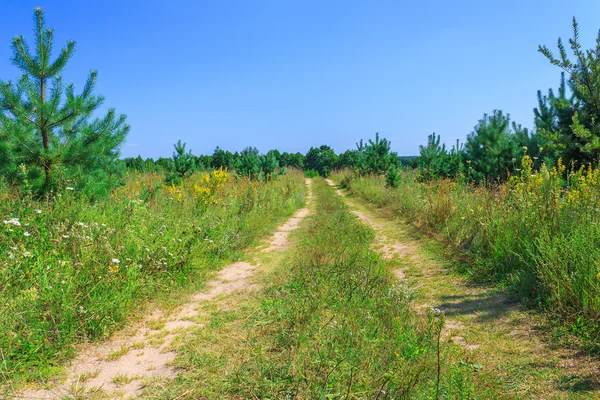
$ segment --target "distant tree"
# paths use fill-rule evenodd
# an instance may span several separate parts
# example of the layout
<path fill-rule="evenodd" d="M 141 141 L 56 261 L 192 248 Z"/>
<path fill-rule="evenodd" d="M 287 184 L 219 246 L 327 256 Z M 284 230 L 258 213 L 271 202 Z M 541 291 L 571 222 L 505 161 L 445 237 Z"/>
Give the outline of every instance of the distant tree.
<path fill-rule="evenodd" d="M 270 156 L 272 155 L 278 163 L 280 166 L 281 164 L 282 155 L 280 151 L 276 149 L 271 149 L 273 150 L 270 150 L 265 154 Z"/>
<path fill-rule="evenodd" d="M 148 172 L 152 172 L 156 171 L 156 167 L 155 162 L 152 158 L 147 158 L 145 161 L 145 170 Z"/>
<path fill-rule="evenodd" d="M 155 164 L 157 172 L 164 172 L 168 174 L 174 171 L 174 165 L 173 160 L 174 159 L 170 158 L 161 157 L 156 160 Z"/>
<path fill-rule="evenodd" d="M 195 157 L 196 169 L 198 171 L 204 171 L 210 169 L 211 169 L 212 163 L 212 156 L 206 155 L 200 155 Z"/>
<path fill-rule="evenodd" d="M 303 154 L 299 152 L 295 152 L 297 153 L 292 153 L 287 155 L 287 161 L 283 162 L 286 153 L 282 153 L 282 166 L 299 169 L 303 169 L 304 167 L 304 160 L 305 158 Z"/>
<path fill-rule="evenodd" d="M 139 157 L 133 158 L 132 157 L 123 159 L 125 166 L 127 169 L 131 169 L 137 171 L 145 171 L 146 169 L 146 165 L 144 161 L 140 155 L 137 156 Z"/>
<path fill-rule="evenodd" d="M 417 160 L 417 164 L 421 172 L 422 178 L 428 180 L 447 176 L 449 171 L 449 156 L 445 144 L 441 143 L 441 137 L 435 133 L 432 133 L 428 138 L 426 146 L 420 145 L 419 150 L 420 155 Z"/>
<path fill-rule="evenodd" d="M 96 194 L 107 189 L 116 182 L 111 176 L 119 155 L 119 147 L 123 142 L 129 130 L 125 115 L 117 116 L 114 109 L 110 109 L 102 119 L 92 119 L 92 115 L 104 102 L 104 97 L 92 95 L 98 72 L 91 71 L 81 94 L 76 95 L 72 84 L 64 85 L 60 75 L 75 51 L 75 42 L 69 41 L 55 60 L 51 60 L 54 41 L 54 30 L 45 27 L 44 14 L 40 7 L 34 10 L 35 24 L 34 52 L 30 53 L 30 48 L 21 35 L 12 40 L 13 63 L 24 73 L 17 83 L 0 81 L 0 141 L 2 148 L 2 161 L 5 166 L 4 171 L 15 171 L 16 166 L 22 164 L 27 167 L 29 180 L 33 179 L 42 193 L 68 180 L 72 186 L 84 187 Z"/>
<path fill-rule="evenodd" d="M 395 164 L 392 164 L 388 170 L 386 174 L 386 186 L 389 187 L 394 188 L 398 187 L 401 183 L 401 179 L 399 170 L 398 169 Z"/>
<path fill-rule="evenodd" d="M 467 137 L 467 141 L 465 145 L 466 151 L 466 156 L 472 176 L 476 181 L 491 180 L 506 180 L 513 171 L 518 162 L 522 153 L 516 135 L 511 130 L 510 118 L 509 114 L 505 114 L 500 110 L 495 110 L 492 115 L 485 114 L 475 127 L 473 132 Z"/>
<path fill-rule="evenodd" d="M 391 142 L 384 138 L 380 140 L 379 133 L 376 133 L 375 140 L 369 139 L 364 149 L 364 168 L 366 173 L 381 175 L 386 173 L 391 164 Z"/>
<path fill-rule="evenodd" d="M 236 158 L 232 152 L 222 150 L 217 146 L 212 156 L 211 165 L 212 168 L 217 169 L 221 168 L 226 169 L 233 169 L 235 165 Z"/>
<path fill-rule="evenodd" d="M 278 163 L 276 156 L 276 152 L 270 151 L 265 155 L 261 156 L 261 171 L 266 181 L 268 181 L 272 179 L 276 170 L 280 168 L 279 161 Z"/>
<path fill-rule="evenodd" d="M 248 177 L 250 179 L 255 179 L 260 177 L 262 168 L 261 160 L 260 158 L 258 149 L 254 147 L 246 147 L 240 154 L 235 167 L 239 175 Z"/>
<path fill-rule="evenodd" d="M 344 169 L 350 169 L 354 170 L 357 169 L 363 154 L 356 150 L 347 150 L 343 153 L 339 154 L 337 164 L 337 168 Z"/>
<path fill-rule="evenodd" d="M 186 144 L 178 140 L 177 144 L 173 145 L 175 150 L 172 157 L 172 163 L 173 169 L 171 174 L 168 174 L 166 178 L 167 182 L 180 183 L 182 179 L 192 174 L 196 168 L 196 159 L 191 150 L 186 153 Z"/>
<path fill-rule="evenodd" d="M 311 147 L 305 156 L 304 163 L 305 170 L 314 170 L 324 177 L 328 176 L 336 165 L 337 161 L 337 156 L 331 147 L 325 145 L 318 147 Z"/>
<path fill-rule="evenodd" d="M 561 38 L 558 39 L 558 46 L 559 56 L 555 57 L 551 51 L 545 46 L 539 46 L 539 50 L 552 64 L 557 66 L 568 74 L 568 86 L 572 93 L 572 97 L 567 98 L 563 75 L 557 98 L 550 92 L 548 98 L 543 98 L 538 92 L 538 99 L 539 105 L 536 112 L 536 125 L 540 134 L 546 138 L 551 149 L 556 151 L 567 163 L 580 164 L 600 161 L 600 31 L 598 34 L 594 48 L 587 50 L 582 49 L 577 21 L 573 17 L 573 38 L 568 41 L 575 60 L 570 60 L 565 47 Z"/>

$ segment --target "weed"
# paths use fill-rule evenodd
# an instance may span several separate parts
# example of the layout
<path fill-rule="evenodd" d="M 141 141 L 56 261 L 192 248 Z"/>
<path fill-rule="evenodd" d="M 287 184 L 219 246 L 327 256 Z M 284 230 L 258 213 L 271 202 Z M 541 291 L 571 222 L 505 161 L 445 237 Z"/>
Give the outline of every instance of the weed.
<path fill-rule="evenodd" d="M 303 204 L 306 183 L 299 173 L 291 173 L 268 182 L 258 182 L 231 178 L 225 171 L 215 171 L 211 174 L 197 173 L 182 181 L 179 186 L 165 186 L 162 174 L 130 174 L 123 186 L 114 191 L 108 199 L 94 202 L 69 187 L 59 189 L 50 200 L 38 200 L 24 194 L 10 192 L 6 186 L 0 186 L 0 253 L 6 255 L 0 262 L 0 350 L 4 360 L 0 366 L 0 382 L 39 377 L 46 365 L 54 365 L 73 357 L 75 343 L 101 339 L 120 327 L 133 312 L 141 310 L 148 300 L 177 287 L 184 287 L 205 280 L 212 270 L 226 261 L 239 257 L 244 249 L 255 242 Z"/>

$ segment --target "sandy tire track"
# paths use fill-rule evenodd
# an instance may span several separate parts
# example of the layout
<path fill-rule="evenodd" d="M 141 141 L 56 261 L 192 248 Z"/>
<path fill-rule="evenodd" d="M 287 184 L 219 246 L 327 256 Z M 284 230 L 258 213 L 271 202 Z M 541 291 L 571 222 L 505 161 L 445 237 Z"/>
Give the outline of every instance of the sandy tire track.
<path fill-rule="evenodd" d="M 191 301 L 180 306 L 174 312 L 167 314 L 161 310 L 155 310 L 148 315 L 135 327 L 122 330 L 105 343 L 89 345 L 83 349 L 68 368 L 66 380 L 60 384 L 46 387 L 42 389 L 30 389 L 13 395 L 14 399 L 37 399 L 50 400 L 66 398 L 136 398 L 147 384 L 156 381 L 174 379 L 178 374 L 172 363 L 177 355 L 174 349 L 174 342 L 178 336 L 189 330 L 202 328 L 203 324 L 197 322 L 198 308 L 205 303 L 225 297 L 257 290 L 261 286 L 252 279 L 256 266 L 243 260 L 229 265 L 219 271 L 213 279 L 207 282 L 206 289 L 191 296 Z M 258 249 L 263 252 L 283 251 L 290 246 L 289 235 L 300 226 L 303 219 L 310 213 L 306 205 L 278 228 L 270 239 Z M 313 198 L 310 179 L 305 179 L 308 187 L 307 206 Z"/>
<path fill-rule="evenodd" d="M 359 219 L 376 231 L 376 242 L 381 243 L 374 248 L 386 257 L 395 254 L 413 265 L 409 277 L 423 295 L 417 309 L 422 311 L 431 308 L 445 314 L 445 325 L 442 334 L 443 340 L 457 345 L 464 350 L 466 358 L 477 357 L 494 380 L 500 377 L 508 384 L 505 398 L 600 398 L 600 361 L 595 357 L 584 354 L 575 348 L 557 347 L 547 342 L 539 327 L 535 314 L 528 313 L 517 303 L 508 300 L 505 293 L 483 285 L 474 285 L 454 275 L 439 262 L 423 256 L 421 248 L 423 244 L 401 234 L 402 240 L 397 239 L 398 230 L 403 230 L 402 223 L 376 216 L 375 211 L 368 209 L 369 215 L 357 210 L 364 209 L 362 199 L 359 206 L 341 191 L 332 180 L 327 179 L 327 183 L 334 188 Z M 566 391 L 569 386 L 563 382 L 571 382 L 587 389 L 576 395 Z M 522 373 L 512 377 L 504 372 L 511 368 L 521 368 Z M 405 271 L 393 273 L 401 279 L 407 278 Z M 530 374 L 523 374 L 534 364 Z"/>

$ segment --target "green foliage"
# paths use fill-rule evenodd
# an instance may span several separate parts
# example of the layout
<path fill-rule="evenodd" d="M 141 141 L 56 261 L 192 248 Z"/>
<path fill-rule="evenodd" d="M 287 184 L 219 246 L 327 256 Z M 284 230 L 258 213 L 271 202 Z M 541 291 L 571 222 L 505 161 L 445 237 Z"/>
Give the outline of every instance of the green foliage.
<path fill-rule="evenodd" d="M 320 176 L 319 172 L 314 170 L 305 170 L 304 172 L 304 176 L 307 178 L 312 178 Z"/>
<path fill-rule="evenodd" d="M 258 149 L 254 147 L 247 147 L 240 153 L 240 157 L 236 161 L 235 168 L 240 176 L 248 177 L 250 179 L 256 179 L 260 177 L 261 171 L 261 162 Z"/>
<path fill-rule="evenodd" d="M 449 159 L 449 155 L 444 144 L 440 144 L 441 137 L 433 132 L 428 138 L 426 146 L 420 145 L 419 150 L 420 154 L 417 163 L 423 177 L 428 180 L 440 177 L 448 176 L 450 166 Z"/>
<path fill-rule="evenodd" d="M 375 140 L 369 139 L 366 143 L 361 139 L 356 145 L 356 149 L 347 151 L 339 155 L 336 165 L 337 168 L 344 169 L 351 169 L 360 175 L 373 174 L 381 175 L 386 174 L 390 167 L 393 165 L 397 167 L 403 164 L 397 154 L 391 151 L 391 142 L 384 138 L 380 140 L 379 133 L 376 133 Z"/>
<path fill-rule="evenodd" d="M 417 181 L 418 175 L 414 172 L 403 172 L 399 187 L 394 190 L 385 189 L 386 183 L 382 178 L 357 178 L 343 181 L 351 192 L 381 207 L 387 208 L 425 230 L 444 238 L 456 250 L 463 251 L 470 256 L 469 271 L 474 278 L 496 281 L 508 286 L 523 302 L 540 306 L 559 317 L 567 325 L 585 326 L 585 345 L 597 351 L 600 334 L 600 245 L 600 216 L 598 212 L 600 205 L 600 170 L 591 168 L 567 173 L 568 187 L 563 177 L 566 172 L 561 164 L 549 171 L 544 165 L 538 173 L 532 170 L 533 162 L 527 155 L 521 164 L 519 173 L 507 183 L 488 190 L 483 186 L 474 191 L 472 186 L 459 180 L 434 180 L 425 183 Z"/>
<path fill-rule="evenodd" d="M 379 138 L 379 133 L 376 133 L 375 140 L 369 139 L 367 144 L 364 148 L 364 155 L 362 169 L 364 173 L 382 175 L 386 173 L 390 167 L 392 161 L 391 152 L 391 142 L 384 138 L 382 139 Z"/>
<path fill-rule="evenodd" d="M 190 151 L 186 153 L 186 144 L 179 141 L 174 146 L 175 150 L 172 157 L 173 163 L 173 172 L 167 175 L 166 179 L 167 183 L 172 183 L 179 184 L 186 177 L 192 174 L 196 169 L 196 160 Z"/>
<path fill-rule="evenodd" d="M 551 91 L 547 98 L 542 98 L 538 91 L 539 106 L 536 110 L 536 123 L 541 134 L 547 138 L 549 149 L 557 152 L 567 164 L 583 165 L 589 162 L 599 162 L 600 156 L 600 31 L 597 37 L 595 46 L 588 50 L 583 50 L 580 41 L 577 21 L 573 17 L 573 38 L 568 40 L 574 58 L 571 62 L 561 38 L 558 39 L 558 58 L 545 46 L 539 46 L 539 51 L 554 65 L 558 67 L 568 74 L 568 86 L 572 93 L 571 97 L 567 99 L 563 75 L 558 97 L 554 97 Z"/>
<path fill-rule="evenodd" d="M 505 181 L 514 170 L 518 159 L 520 159 L 521 151 L 517 137 L 511 129 L 510 116 L 499 110 L 495 110 L 492 115 L 485 114 L 475 127 L 473 132 L 468 136 L 465 146 L 465 156 L 467 160 L 469 173 L 475 181 Z"/>
<path fill-rule="evenodd" d="M 170 193 L 171 186 L 164 187 L 162 176 L 157 174 L 131 174 L 124 186 L 116 190 L 110 198 L 93 203 L 86 197 L 66 188 L 60 189 L 51 203 L 13 194 L 0 182 L 0 252 L 5 255 L 0 263 L 2 277 L 0 283 L 0 351 L 2 358 L 0 365 L 0 382 L 21 376 L 47 381 L 50 376 L 41 376 L 45 366 L 54 365 L 72 357 L 74 343 L 99 339 L 122 326 L 133 311 L 140 310 L 145 301 L 161 292 L 206 279 L 212 270 L 227 260 L 238 258 L 242 250 L 271 230 L 303 204 L 305 184 L 301 175 L 294 174 L 269 182 L 232 181 L 212 194 L 215 200 L 201 206 L 193 191 Z M 193 185 L 193 177 L 183 179 L 183 185 Z"/>
<path fill-rule="evenodd" d="M 383 259 L 369 247 L 374 233 L 354 217 L 336 194 L 321 179 L 313 183 L 317 200 L 317 212 L 294 254 L 292 263 L 286 264 L 285 272 L 287 276 L 284 282 L 269 289 L 253 324 L 262 327 L 256 337 L 269 343 L 270 354 L 282 354 L 275 357 L 254 356 L 244 367 L 264 379 L 249 379 L 231 383 L 231 388 L 238 398 L 252 393 L 261 398 L 287 391 L 303 398 L 323 398 L 343 392 L 349 397 L 358 397 L 362 394 L 384 392 L 392 398 L 410 397 L 413 393 L 425 393 L 436 386 L 435 369 L 436 330 L 439 326 L 433 317 L 416 319 L 410 307 L 410 295 L 404 286 L 393 282 Z M 273 374 L 260 374 L 263 370 L 278 371 Z"/>
<path fill-rule="evenodd" d="M 77 187 L 78 191 L 94 195 L 105 193 L 118 182 L 118 171 L 111 166 L 118 159 L 118 150 L 129 130 L 125 115 L 117 116 L 113 108 L 102 118 L 91 119 L 93 114 L 104 102 L 104 97 L 92 95 L 97 80 L 97 71 L 91 72 L 80 95 L 75 93 L 73 85 L 65 85 L 60 75 L 74 53 L 76 43 L 70 40 L 55 60 L 51 60 L 54 41 L 53 29 L 46 28 L 42 8 L 37 8 L 34 13 L 35 31 L 33 54 L 22 36 L 12 39 L 13 62 L 23 73 L 17 83 L 0 81 L 0 148 L 2 155 L 0 161 L 0 171 L 14 183 L 27 185 L 37 193 L 46 192 L 63 184 Z"/>
<path fill-rule="evenodd" d="M 278 152 L 274 151 L 270 151 L 265 155 L 261 156 L 261 170 L 264 177 L 267 181 L 273 178 L 275 172 L 280 168 L 279 163 L 276 156 Z"/>
<path fill-rule="evenodd" d="M 391 165 L 386 174 L 386 186 L 388 187 L 395 188 L 401 185 L 401 178 L 399 170 L 395 165 Z"/>
<path fill-rule="evenodd" d="M 442 355 L 443 372 L 438 382 L 437 365 L 438 335 L 444 322 L 432 313 L 418 313 L 411 307 L 412 294 L 405 284 L 397 281 L 389 272 L 390 265 L 372 249 L 373 231 L 358 220 L 324 181 L 318 178 L 313 180 L 317 211 L 300 232 L 298 244 L 267 280 L 270 284 L 258 297 L 258 301 L 238 310 L 237 314 L 213 313 L 214 328 L 200 339 L 187 345 L 184 366 L 184 378 L 174 385 L 164 385 L 151 394 L 152 398 L 275 398 L 325 399 L 330 398 L 388 398 L 393 399 L 416 398 L 471 398 L 471 386 L 456 384 L 470 381 L 470 373 L 456 370 Z M 219 346 L 233 332 L 246 339 Z M 217 346 L 225 352 L 211 350 Z"/>
<path fill-rule="evenodd" d="M 291 153 L 283 152 L 279 160 L 281 167 L 287 167 L 299 169 L 304 169 L 304 155 L 298 152 L 296 153 Z"/>
<path fill-rule="evenodd" d="M 235 167 L 235 159 L 234 154 L 229 151 L 224 151 L 217 146 L 212 157 L 211 167 L 215 169 L 221 168 L 231 170 Z"/>
<path fill-rule="evenodd" d="M 338 157 L 331 147 L 323 145 L 317 148 L 313 147 L 310 148 L 305 157 L 304 164 L 305 169 L 317 171 L 320 175 L 324 177 L 328 176 L 336 165 Z"/>

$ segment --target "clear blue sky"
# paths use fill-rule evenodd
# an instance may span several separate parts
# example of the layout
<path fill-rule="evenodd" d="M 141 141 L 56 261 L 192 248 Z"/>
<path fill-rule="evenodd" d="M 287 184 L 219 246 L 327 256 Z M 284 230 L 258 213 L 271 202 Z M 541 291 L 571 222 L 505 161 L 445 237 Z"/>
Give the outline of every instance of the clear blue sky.
<path fill-rule="evenodd" d="M 391 1 L 241 0 L 237 1 L 131 0 L 108 1 L 72 0 L 0 0 L 0 79 L 17 79 L 18 71 L 10 62 L 10 38 L 22 33 L 31 42 L 33 7 L 44 7 L 48 26 L 56 31 L 56 47 L 61 48 L 68 38 L 77 41 L 77 50 L 63 77 L 80 89 L 90 68 L 99 70 L 99 81 L 96 92 L 106 97 L 106 105 L 126 114 L 132 130 L 122 150 L 123 156 L 171 156 L 173 144 L 181 138 L 195 154 L 211 154 L 216 146 L 235 151 L 252 144 L 264 152 L 274 147 L 282 151 L 305 152 L 311 147 L 329 143 L 338 153 L 352 147 L 361 138 L 373 137 L 376 131 L 392 141 L 392 149 L 403 155 L 414 155 L 432 131 L 438 133 L 447 144 L 466 137 L 483 113 L 497 108 L 510 113 L 514 120 L 531 128 L 537 90 L 558 86 L 560 72 L 536 51 L 539 43 L 555 48 L 557 37 L 570 38 L 571 18 L 577 16 L 582 41 L 587 48 L 593 44 L 600 26 L 600 3 L 596 0 L 562 1 Z"/>

